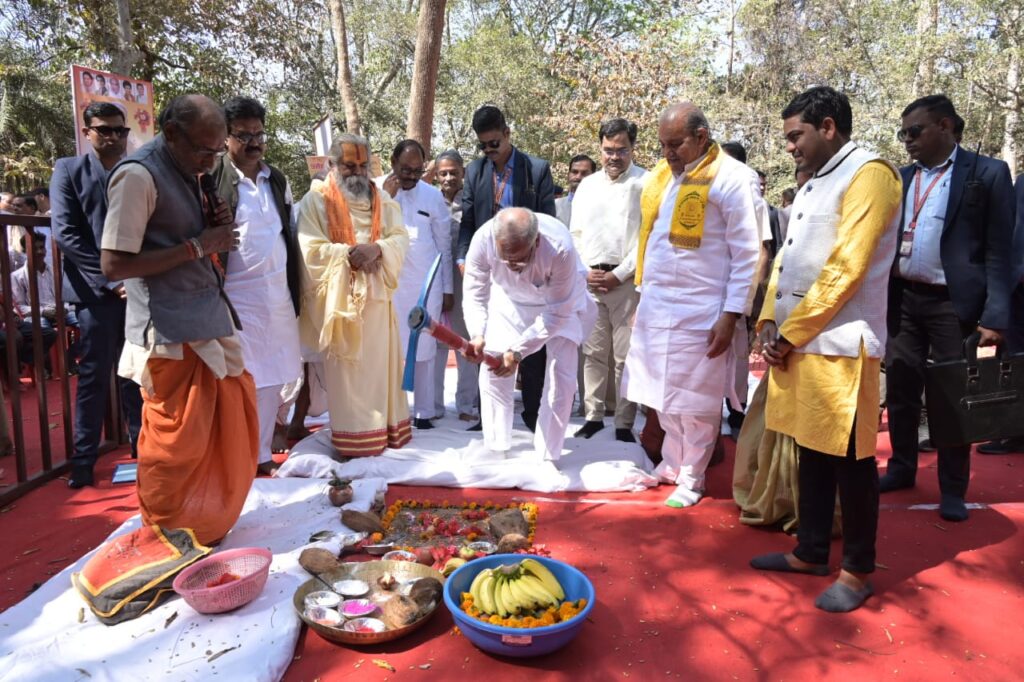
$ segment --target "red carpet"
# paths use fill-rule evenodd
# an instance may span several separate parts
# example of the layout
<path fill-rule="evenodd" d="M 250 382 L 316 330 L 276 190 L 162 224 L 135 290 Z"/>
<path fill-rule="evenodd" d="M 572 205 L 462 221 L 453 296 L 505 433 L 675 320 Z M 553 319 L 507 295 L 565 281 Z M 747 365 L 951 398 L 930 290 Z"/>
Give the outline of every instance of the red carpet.
<path fill-rule="evenodd" d="M 863 610 L 841 617 L 814 610 L 812 601 L 829 579 L 756 573 L 746 564 L 757 553 L 790 549 L 793 542 L 782 534 L 740 526 L 730 495 L 732 452 L 724 463 L 709 472 L 709 497 L 689 511 L 664 508 L 665 487 L 640 494 L 566 494 L 541 497 L 537 541 L 591 576 L 599 599 L 581 636 L 562 651 L 539 659 L 502 659 L 479 652 L 464 637 L 451 635 L 452 619 L 442 607 L 427 626 L 407 639 L 361 651 L 332 645 L 305 631 L 286 680 L 479 679 L 623 680 L 698 679 L 728 680 L 895 679 L 1021 680 L 1024 600 L 1024 489 L 1022 456 L 975 457 L 970 500 L 992 506 L 975 511 L 964 525 L 942 522 L 934 511 L 908 510 L 910 504 L 938 502 L 934 456 L 923 455 L 919 488 L 884 496 L 878 546 L 880 567 L 874 579 L 877 594 Z M 36 581 L 43 581 L 99 542 L 137 508 L 132 485 L 69 491 L 57 480 L 0 512 L 0 537 L 4 537 L 0 609 L 20 600 Z M 445 490 L 395 487 L 388 494 L 389 501 L 404 497 L 492 500 L 532 497 L 518 491 Z M 116 461 L 125 461 L 124 455 L 108 455 L 97 471 L 106 482 Z M 398 670 L 393 674 L 374 665 L 371 659 L 384 659 Z M 888 450 L 887 434 L 882 433 L 878 445 Z M 834 547 L 833 566 L 838 562 L 838 542 Z"/>

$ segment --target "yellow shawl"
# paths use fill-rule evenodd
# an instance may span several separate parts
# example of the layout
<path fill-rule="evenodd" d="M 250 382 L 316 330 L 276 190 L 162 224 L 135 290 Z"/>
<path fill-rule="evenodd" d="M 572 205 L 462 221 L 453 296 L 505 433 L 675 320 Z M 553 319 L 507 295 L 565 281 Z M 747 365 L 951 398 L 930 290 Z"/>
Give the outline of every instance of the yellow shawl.
<path fill-rule="evenodd" d="M 710 188 L 720 167 L 720 149 L 717 143 L 713 143 L 705 156 L 695 168 L 686 174 L 677 196 L 670 226 L 669 241 L 675 248 L 696 249 L 700 247 L 703 235 L 705 214 Z M 673 176 L 667 161 L 663 159 L 654 168 L 641 196 L 641 223 L 637 256 L 635 283 L 641 286 L 647 242 L 659 213 L 662 198 Z"/>

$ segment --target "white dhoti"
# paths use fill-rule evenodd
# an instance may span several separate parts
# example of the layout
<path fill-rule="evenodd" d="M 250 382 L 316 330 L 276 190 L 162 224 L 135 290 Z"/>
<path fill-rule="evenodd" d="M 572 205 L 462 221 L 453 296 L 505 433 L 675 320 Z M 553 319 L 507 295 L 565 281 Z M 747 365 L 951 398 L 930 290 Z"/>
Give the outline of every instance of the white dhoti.
<path fill-rule="evenodd" d="M 275 428 L 278 422 L 279 412 L 282 405 L 282 392 L 284 385 L 277 385 L 258 388 L 256 392 L 257 406 L 257 411 L 259 419 L 259 442 L 258 463 L 261 464 L 272 461 L 272 444 Z"/>
<path fill-rule="evenodd" d="M 538 460 L 557 461 L 561 456 L 573 402 L 578 361 L 578 344 L 560 336 L 548 340 L 546 347 L 546 361 L 544 385 L 534 439 L 534 447 Z M 515 375 L 499 377 L 484 367 L 480 373 L 480 387 L 481 415 L 485 445 L 493 451 L 506 451 L 510 449 L 514 414 L 514 397 Z"/>
<path fill-rule="evenodd" d="M 478 392 L 478 382 L 479 366 L 471 362 L 461 353 L 455 353 L 457 365 L 457 380 L 455 396 L 455 403 L 458 415 L 475 415 Z M 434 406 L 435 416 L 443 416 L 445 411 L 445 398 L 444 389 L 447 360 L 450 349 L 446 344 L 437 341 L 437 350 L 434 361 Z"/>
<path fill-rule="evenodd" d="M 413 413 L 414 419 L 431 419 L 438 415 L 434 404 L 435 400 L 434 369 L 435 357 L 427 360 L 419 360 L 415 361 L 414 376 Z"/>
<path fill-rule="evenodd" d="M 623 375 L 623 394 L 630 400 L 656 409 L 666 435 L 662 450 L 663 461 L 655 471 L 663 481 L 681 485 L 696 493 L 702 493 L 704 486 L 704 474 L 713 451 L 720 427 L 723 396 L 736 394 L 732 389 L 735 354 L 729 349 L 714 359 L 706 357 L 709 332 L 639 327 L 634 329 Z"/>

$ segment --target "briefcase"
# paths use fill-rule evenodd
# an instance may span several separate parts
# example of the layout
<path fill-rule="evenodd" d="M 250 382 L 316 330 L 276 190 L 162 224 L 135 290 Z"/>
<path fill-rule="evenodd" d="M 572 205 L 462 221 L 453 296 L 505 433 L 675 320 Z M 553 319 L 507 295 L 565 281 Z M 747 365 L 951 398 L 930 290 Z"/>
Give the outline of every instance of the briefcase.
<path fill-rule="evenodd" d="M 985 441 L 1024 436 L 1024 354 L 1009 355 L 1002 346 L 995 357 L 979 359 L 977 355 L 979 335 L 973 334 L 963 341 L 963 359 L 941 362 L 929 362 L 925 369 L 926 402 L 930 437 L 936 447 L 954 447 Z"/>

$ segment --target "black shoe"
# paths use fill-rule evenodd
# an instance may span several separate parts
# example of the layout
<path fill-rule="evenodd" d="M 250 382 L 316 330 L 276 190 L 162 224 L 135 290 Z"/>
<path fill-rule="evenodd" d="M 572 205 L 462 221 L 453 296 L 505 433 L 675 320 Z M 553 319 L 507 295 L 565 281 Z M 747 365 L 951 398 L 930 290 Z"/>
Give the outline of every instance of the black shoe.
<path fill-rule="evenodd" d="M 885 493 L 897 490 L 910 488 L 914 487 L 914 480 L 898 476 L 892 473 L 887 473 L 879 479 L 879 489 L 880 493 Z"/>
<path fill-rule="evenodd" d="M 467 432 L 478 432 L 482 431 L 482 423 L 483 422 L 479 421 L 477 423 L 467 429 Z"/>
<path fill-rule="evenodd" d="M 92 465 L 72 465 L 69 477 L 67 483 L 68 487 L 72 489 L 79 489 L 88 486 L 94 486 L 94 473 Z"/>
<path fill-rule="evenodd" d="M 992 441 L 982 444 L 977 447 L 977 453 L 987 455 L 999 455 L 1017 453 L 1024 453 L 1024 438 L 1011 438 Z"/>
<path fill-rule="evenodd" d="M 919 452 L 936 452 L 937 448 L 933 444 L 930 438 L 919 441 L 919 447 L 918 445 Z"/>
<path fill-rule="evenodd" d="M 536 414 L 532 415 L 528 415 L 527 413 L 523 413 L 522 418 L 526 426 L 532 433 L 536 433 L 536 424 L 538 418 Z"/>
<path fill-rule="evenodd" d="M 422 430 L 435 428 L 434 424 L 428 419 L 414 418 L 413 423 L 414 428 L 420 429 Z"/>
<path fill-rule="evenodd" d="M 617 428 L 615 432 L 615 437 L 617 441 L 629 443 L 637 443 L 636 439 L 631 429 L 625 428 Z"/>
<path fill-rule="evenodd" d="M 604 427 L 603 421 L 586 421 L 583 426 L 574 433 L 574 437 L 588 439 L 598 432 L 602 430 Z"/>
<path fill-rule="evenodd" d="M 942 494 L 940 503 L 939 512 L 941 518 L 951 522 L 961 522 L 968 520 L 968 512 L 963 498 L 957 497 L 953 495 Z"/>

